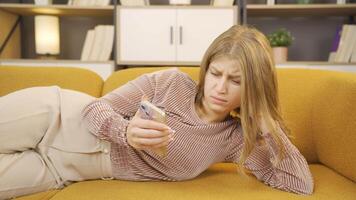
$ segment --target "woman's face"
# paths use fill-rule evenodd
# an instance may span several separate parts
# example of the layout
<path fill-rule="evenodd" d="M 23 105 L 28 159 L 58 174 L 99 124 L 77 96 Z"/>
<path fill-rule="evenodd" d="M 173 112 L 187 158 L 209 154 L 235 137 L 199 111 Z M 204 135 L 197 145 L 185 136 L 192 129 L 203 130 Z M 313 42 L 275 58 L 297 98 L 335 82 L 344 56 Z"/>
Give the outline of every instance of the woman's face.
<path fill-rule="evenodd" d="M 241 85 L 240 87 L 241 75 L 240 68 L 237 64 L 237 62 L 225 57 L 220 58 L 216 59 L 211 62 L 205 76 L 204 95 L 203 102 L 204 108 L 208 110 L 210 113 L 214 113 L 218 116 L 225 117 L 233 110 L 241 106 Z"/>

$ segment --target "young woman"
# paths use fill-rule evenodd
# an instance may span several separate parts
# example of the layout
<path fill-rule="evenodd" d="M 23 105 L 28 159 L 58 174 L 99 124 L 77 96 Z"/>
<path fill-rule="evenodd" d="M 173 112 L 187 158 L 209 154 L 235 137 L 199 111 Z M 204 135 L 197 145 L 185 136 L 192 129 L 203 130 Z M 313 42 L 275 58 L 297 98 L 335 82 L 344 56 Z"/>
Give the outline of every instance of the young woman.
<path fill-rule="evenodd" d="M 178 181 L 192 179 L 196 177 L 213 164 L 219 162 L 231 162 L 239 164 L 242 174 L 251 173 L 266 184 L 279 189 L 300 194 L 313 194 L 313 179 L 305 159 L 287 137 L 287 131 L 282 118 L 278 99 L 276 73 L 269 43 L 265 36 L 255 28 L 235 25 L 215 39 L 206 52 L 201 64 L 199 85 L 195 83 L 189 76 L 176 68 L 145 74 L 104 96 L 97 99 L 81 93 L 56 87 L 36 87 L 18 91 L 0 98 L 0 175 L 0 199 L 23 195 L 55 188 L 61 188 L 73 182 L 98 178 L 143 181 Z M 141 118 L 138 108 L 143 97 L 164 111 L 167 117 L 166 124 Z M 162 147 L 167 147 L 167 156 L 161 156 L 155 152 Z M 26 96 L 26 105 L 17 102 L 22 96 Z"/>

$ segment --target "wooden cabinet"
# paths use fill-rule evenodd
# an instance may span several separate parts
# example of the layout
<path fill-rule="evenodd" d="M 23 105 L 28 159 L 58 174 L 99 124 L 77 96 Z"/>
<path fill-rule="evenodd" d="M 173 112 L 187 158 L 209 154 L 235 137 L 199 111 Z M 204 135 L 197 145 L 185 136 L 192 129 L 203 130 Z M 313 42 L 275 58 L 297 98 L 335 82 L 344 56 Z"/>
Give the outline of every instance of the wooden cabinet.
<path fill-rule="evenodd" d="M 177 61 L 188 62 L 200 62 L 206 50 L 216 37 L 233 25 L 236 24 L 237 16 L 234 15 L 233 9 L 227 9 L 177 9 L 177 24 L 176 31 L 177 29 L 176 45 L 177 43 L 176 59 Z"/>
<path fill-rule="evenodd" d="M 175 43 L 173 40 L 174 34 L 173 32 L 176 26 L 176 10 L 172 9 L 153 9 L 131 8 L 121 8 L 119 13 L 118 38 L 117 36 L 119 52 L 118 53 L 118 59 L 124 61 L 146 61 L 150 62 L 155 61 L 171 61 L 175 60 Z"/>
<path fill-rule="evenodd" d="M 237 16 L 236 7 L 231 7 L 215 8 L 207 6 L 191 7 L 176 7 L 172 6 L 158 7 L 153 6 L 149 7 L 138 7 L 134 8 L 126 7 L 119 7 L 117 15 L 117 49 L 117 64 L 164 64 L 190 64 L 195 65 L 200 63 L 204 53 L 213 40 L 219 35 L 233 25 L 237 23 Z"/>

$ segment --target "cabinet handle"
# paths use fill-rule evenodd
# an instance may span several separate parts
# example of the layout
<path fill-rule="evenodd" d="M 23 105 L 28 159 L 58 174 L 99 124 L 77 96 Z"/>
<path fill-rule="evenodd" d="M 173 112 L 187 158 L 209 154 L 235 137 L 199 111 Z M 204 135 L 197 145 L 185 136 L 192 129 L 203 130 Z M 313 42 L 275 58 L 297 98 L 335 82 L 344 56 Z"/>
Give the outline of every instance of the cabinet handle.
<path fill-rule="evenodd" d="M 170 44 L 173 45 L 173 26 L 170 26 Z"/>
<path fill-rule="evenodd" d="M 180 44 L 183 44 L 183 30 L 182 26 L 179 27 L 180 37 Z"/>

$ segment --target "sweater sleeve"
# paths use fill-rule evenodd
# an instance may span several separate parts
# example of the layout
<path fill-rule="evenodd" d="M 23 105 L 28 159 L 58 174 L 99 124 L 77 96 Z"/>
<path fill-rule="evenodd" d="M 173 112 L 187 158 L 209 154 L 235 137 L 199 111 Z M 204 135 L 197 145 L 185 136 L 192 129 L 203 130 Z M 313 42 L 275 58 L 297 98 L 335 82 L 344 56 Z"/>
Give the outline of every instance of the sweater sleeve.
<path fill-rule="evenodd" d="M 130 81 L 124 85 L 118 88 L 102 97 L 95 100 L 85 107 L 82 112 L 82 117 L 90 132 L 100 138 L 111 142 L 126 145 L 128 145 L 126 138 L 126 130 L 129 123 L 129 120 L 137 111 L 143 95 L 151 100 L 158 91 L 167 81 L 167 77 L 172 74 L 172 70 L 165 70 L 161 71 L 142 75 L 134 80 Z"/>
<path fill-rule="evenodd" d="M 257 179 L 272 187 L 286 191 L 301 194 L 309 195 L 313 193 L 313 188 L 314 186 L 313 179 L 306 160 L 294 145 L 290 141 L 280 128 L 279 128 L 282 138 L 282 143 L 284 144 L 286 151 L 286 156 L 277 165 L 275 161 L 278 154 L 278 149 L 277 144 L 269 133 L 265 134 L 262 136 L 265 140 L 265 144 L 256 146 L 251 153 L 244 164 L 244 166 L 254 174 Z"/>
<path fill-rule="evenodd" d="M 154 81 L 147 75 L 142 75 L 136 79 L 127 83 L 102 97 L 95 100 L 89 104 L 83 109 L 82 114 L 83 119 L 90 132 L 100 138 L 112 142 L 127 145 L 126 136 L 126 130 L 129 122 L 129 118 L 134 115 L 137 110 L 140 101 L 143 94 L 149 98 L 152 98 L 155 87 Z"/>

